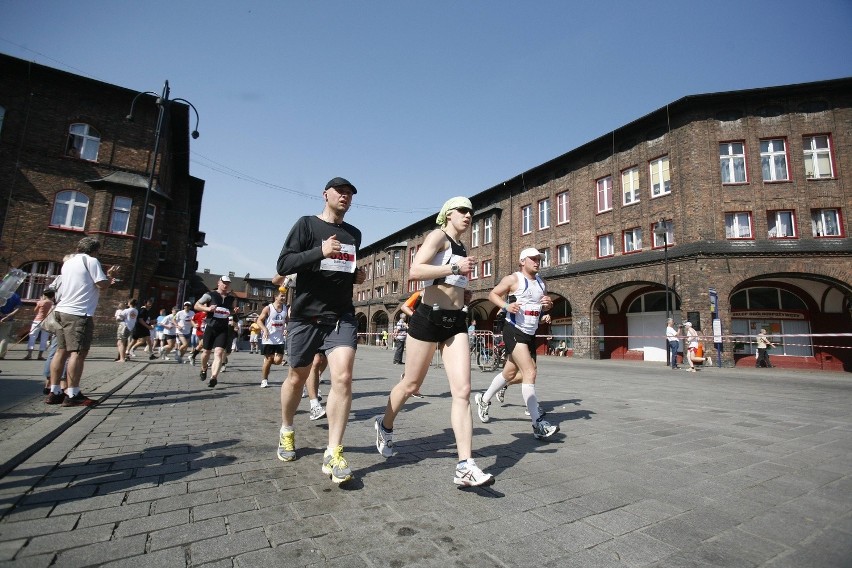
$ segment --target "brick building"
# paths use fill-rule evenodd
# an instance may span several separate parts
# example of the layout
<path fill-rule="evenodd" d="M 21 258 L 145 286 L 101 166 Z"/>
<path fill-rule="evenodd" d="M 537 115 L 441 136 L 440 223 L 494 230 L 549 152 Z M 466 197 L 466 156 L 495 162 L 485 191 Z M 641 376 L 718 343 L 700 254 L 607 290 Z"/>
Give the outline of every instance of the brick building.
<path fill-rule="evenodd" d="M 777 366 L 852 370 L 852 340 L 839 334 L 852 332 L 852 243 L 847 220 L 852 192 L 852 78 L 813 83 L 685 97 L 470 198 L 476 210 L 466 246 L 479 262 L 470 284 L 475 296 L 469 311 L 480 329 L 491 330 L 499 311 L 486 296 L 502 277 L 516 270 L 519 250 L 532 245 L 545 253 L 543 276 L 555 301 L 553 325 L 540 327 L 542 353 L 548 341 L 566 338 L 574 357 L 665 360 L 664 328 L 668 308 L 676 321 L 692 320 L 710 349 L 719 338 L 724 364 L 754 365 L 753 336 L 764 326 L 775 338 L 772 360 Z M 378 333 L 399 315 L 399 305 L 420 283 L 407 281 L 407 267 L 426 233 L 434 227 L 433 215 L 362 248 L 359 265 L 367 270 L 368 280 L 354 292 L 361 332 Z M 711 313 L 712 292 L 716 294 L 715 313 Z"/>
<path fill-rule="evenodd" d="M 4 212 L 0 219 L 0 272 L 17 266 L 30 274 L 19 290 L 24 302 L 35 303 L 45 286 L 59 272 L 64 255 L 73 251 L 78 240 L 85 235 L 96 236 L 102 243 L 100 258 L 105 267 L 116 263 L 122 267 L 117 276 L 123 280 L 102 295 L 96 321 L 96 341 L 115 341 L 115 323 L 112 316 L 116 302 L 127 299 L 139 232 L 143 231 L 136 280 L 137 298 L 155 298 L 155 307 L 169 307 L 196 293 L 192 288 L 197 246 L 203 246 L 204 234 L 198 232 L 204 181 L 189 175 L 189 106 L 172 101 L 164 105 L 163 126 L 147 213 L 143 215 L 144 202 L 154 155 L 154 141 L 159 109 L 152 95 L 142 95 L 135 101 L 133 122 L 126 119 L 137 92 L 0 54 L 0 185 L 0 199 Z"/>

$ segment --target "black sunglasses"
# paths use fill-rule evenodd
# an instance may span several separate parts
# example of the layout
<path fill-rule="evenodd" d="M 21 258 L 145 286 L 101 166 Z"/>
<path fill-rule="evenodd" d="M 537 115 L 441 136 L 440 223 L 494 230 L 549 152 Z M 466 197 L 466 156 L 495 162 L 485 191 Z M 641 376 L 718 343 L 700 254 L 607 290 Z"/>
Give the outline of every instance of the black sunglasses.
<path fill-rule="evenodd" d="M 463 214 L 469 214 L 467 213 L 473 214 L 473 210 L 469 208 L 465 207 L 457 207 L 459 208 L 455 208 L 455 210 Z"/>

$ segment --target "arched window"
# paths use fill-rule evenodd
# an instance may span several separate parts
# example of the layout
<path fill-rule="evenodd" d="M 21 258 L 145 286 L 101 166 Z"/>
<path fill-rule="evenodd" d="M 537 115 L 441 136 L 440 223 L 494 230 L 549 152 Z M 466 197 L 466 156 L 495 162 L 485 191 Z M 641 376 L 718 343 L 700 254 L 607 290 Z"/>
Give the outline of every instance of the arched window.
<path fill-rule="evenodd" d="M 65 155 L 91 161 L 97 161 L 100 142 L 100 136 L 99 132 L 87 124 L 81 123 L 70 124 L 68 138 Z"/>
<path fill-rule="evenodd" d="M 83 193 L 71 190 L 60 191 L 56 196 L 54 208 L 51 220 L 51 226 L 56 226 L 84 230 L 85 224 L 89 202 L 89 198 Z"/>
<path fill-rule="evenodd" d="M 39 300 L 46 286 L 51 283 L 60 272 L 62 263 L 50 261 L 34 261 L 21 266 L 21 270 L 28 273 L 27 277 L 18 289 L 18 293 L 23 300 Z"/>
<path fill-rule="evenodd" d="M 755 354 L 756 345 L 753 339 L 761 328 L 766 329 L 776 347 L 771 354 L 776 355 L 813 356 L 813 343 L 810 337 L 810 313 L 804 300 L 794 293 L 783 289 L 772 287 L 753 287 L 738 291 L 731 296 L 732 321 L 731 322 L 732 334 L 738 337 L 734 345 L 734 353 L 739 354 Z"/>
<path fill-rule="evenodd" d="M 665 292 L 655 292 L 657 291 L 644 294 L 636 298 L 631 304 L 628 309 L 628 313 L 659 312 L 664 313 L 666 309 Z M 675 293 L 670 290 L 669 311 L 675 312 L 680 310 L 680 303 L 679 299 Z"/>

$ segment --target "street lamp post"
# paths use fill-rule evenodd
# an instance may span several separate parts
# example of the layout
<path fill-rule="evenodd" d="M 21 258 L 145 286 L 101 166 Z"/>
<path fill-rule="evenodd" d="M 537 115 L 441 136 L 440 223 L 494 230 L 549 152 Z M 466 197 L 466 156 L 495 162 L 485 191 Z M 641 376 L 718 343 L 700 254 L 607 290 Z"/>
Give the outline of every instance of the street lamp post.
<path fill-rule="evenodd" d="M 158 106 L 158 116 L 155 129 L 155 137 L 153 151 L 153 157 L 147 183 L 143 207 L 141 214 L 142 222 L 137 234 L 130 282 L 129 297 L 133 298 L 136 290 L 136 280 L 139 267 L 143 236 L 144 236 L 148 209 L 155 176 L 166 107 L 169 103 L 170 88 L 168 80 L 166 80 L 161 94 L 154 103 Z M 196 120 L 196 127 L 191 133 L 192 139 L 196 139 L 200 136 L 198 131 L 199 117 L 197 109 L 186 99 L 177 98 L 172 101 L 179 101 L 187 104 L 195 112 Z M 148 91 L 139 93 L 133 99 L 129 113 L 126 118 L 129 122 L 133 122 L 133 113 L 136 102 L 142 95 L 150 95 L 157 96 L 155 92 Z"/>
<path fill-rule="evenodd" d="M 670 302 L 669 281 L 668 261 L 667 250 L 668 243 L 667 240 L 667 230 L 664 219 L 661 219 L 657 224 L 655 232 L 658 237 L 662 237 L 664 245 L 664 266 L 665 288 L 665 295 L 666 317 L 667 321 L 671 316 Z M 666 360 L 667 366 L 671 364 L 671 352 L 668 346 L 668 338 L 666 338 Z"/>

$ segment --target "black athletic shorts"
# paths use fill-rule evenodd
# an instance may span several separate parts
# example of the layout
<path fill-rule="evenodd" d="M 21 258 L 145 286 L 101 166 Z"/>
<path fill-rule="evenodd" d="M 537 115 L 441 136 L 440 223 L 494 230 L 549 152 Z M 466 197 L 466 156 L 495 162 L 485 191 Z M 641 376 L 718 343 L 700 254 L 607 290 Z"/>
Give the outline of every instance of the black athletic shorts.
<path fill-rule="evenodd" d="M 533 360 L 536 361 L 536 352 L 534 342 L 536 337 L 524 333 L 519 330 L 507 320 L 504 324 L 503 329 L 503 340 L 505 345 L 507 356 L 512 355 L 517 344 L 521 344 L 527 347 Z"/>
<path fill-rule="evenodd" d="M 416 308 L 409 324 L 408 335 L 420 341 L 441 343 L 461 333 L 467 335 L 466 314 L 460 310 L 440 310 L 440 316 L 433 314 L 432 307 L 421 303 Z"/>
<path fill-rule="evenodd" d="M 230 348 L 230 328 L 226 320 L 218 324 L 215 319 L 207 323 L 203 337 L 203 350 L 211 350 L 215 348 Z"/>

